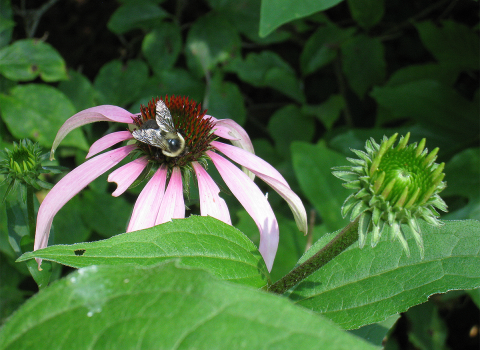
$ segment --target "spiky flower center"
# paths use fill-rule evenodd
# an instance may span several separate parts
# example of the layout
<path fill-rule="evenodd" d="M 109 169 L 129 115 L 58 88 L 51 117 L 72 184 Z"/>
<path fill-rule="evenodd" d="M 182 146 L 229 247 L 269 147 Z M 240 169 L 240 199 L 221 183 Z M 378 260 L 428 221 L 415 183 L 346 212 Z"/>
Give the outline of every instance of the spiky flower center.
<path fill-rule="evenodd" d="M 210 149 L 210 143 L 216 138 L 213 133 L 214 123 L 212 118 L 205 117 L 206 110 L 202 111 L 201 105 L 192 100 L 187 97 L 172 96 L 161 99 L 164 101 L 171 114 L 176 131 L 182 136 L 185 141 L 185 148 L 183 152 L 175 157 L 170 157 L 165 155 L 160 147 L 153 146 L 143 142 L 137 141 L 137 144 L 140 150 L 149 157 L 150 162 L 158 164 L 166 164 L 170 169 L 176 166 L 183 167 L 188 165 L 194 161 L 202 161 L 205 156 L 205 152 Z M 156 104 L 159 99 L 158 97 L 149 101 L 147 106 L 141 105 L 141 115 L 134 118 L 134 122 L 138 128 L 146 127 L 149 124 L 155 125 L 156 115 Z"/>

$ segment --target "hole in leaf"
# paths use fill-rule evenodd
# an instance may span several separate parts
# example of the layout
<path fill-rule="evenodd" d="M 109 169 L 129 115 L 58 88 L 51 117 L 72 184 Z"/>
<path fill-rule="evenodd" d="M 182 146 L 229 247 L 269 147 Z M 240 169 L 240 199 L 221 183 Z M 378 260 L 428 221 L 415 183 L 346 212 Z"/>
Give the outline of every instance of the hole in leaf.
<path fill-rule="evenodd" d="M 82 256 L 85 252 L 87 250 L 83 249 L 77 249 L 79 250 L 75 250 L 74 252 L 76 256 Z"/>

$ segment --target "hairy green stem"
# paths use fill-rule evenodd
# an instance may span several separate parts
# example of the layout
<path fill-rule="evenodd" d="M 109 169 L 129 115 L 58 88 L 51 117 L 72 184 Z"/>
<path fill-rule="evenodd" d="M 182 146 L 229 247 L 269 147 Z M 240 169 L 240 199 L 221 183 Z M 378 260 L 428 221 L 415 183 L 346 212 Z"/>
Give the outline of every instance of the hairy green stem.
<path fill-rule="evenodd" d="M 28 218 L 29 234 L 33 241 L 35 238 L 35 225 L 34 204 L 34 190 L 32 186 L 28 185 L 26 185 L 27 190 L 26 194 L 27 214 Z"/>
<path fill-rule="evenodd" d="M 358 240 L 358 224 L 359 218 L 349 224 L 334 238 L 318 252 L 303 263 L 295 268 L 281 279 L 268 287 L 268 291 L 278 294 L 282 294 L 300 282 L 305 278 L 322 267 Z"/>

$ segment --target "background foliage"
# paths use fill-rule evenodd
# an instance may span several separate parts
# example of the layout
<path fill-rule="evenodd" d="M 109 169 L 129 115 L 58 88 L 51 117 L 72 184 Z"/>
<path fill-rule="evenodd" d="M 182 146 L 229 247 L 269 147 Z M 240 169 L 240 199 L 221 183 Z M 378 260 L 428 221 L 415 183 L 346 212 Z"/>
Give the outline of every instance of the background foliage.
<path fill-rule="evenodd" d="M 340 215 L 340 207 L 349 192 L 331 174 L 331 167 L 346 164 L 345 157 L 354 155 L 348 148 L 362 149 L 366 139 L 410 131 L 414 142 L 426 137 L 429 150 L 440 146 L 439 162 L 445 162 L 447 188 L 442 194 L 450 208 L 444 219 L 480 219 L 479 78 L 478 2 L 470 0 L 446 1 L 323 0 L 314 2 L 286 0 L 122 1 L 0 1 L 0 146 L 10 148 L 13 141 L 27 137 L 49 150 L 59 126 L 75 112 L 100 104 L 114 104 L 135 112 L 152 97 L 176 94 L 191 96 L 217 118 L 232 118 L 245 127 L 253 140 L 256 153 L 280 170 L 294 190 L 301 195 L 310 217 L 311 236 L 301 237 L 283 200 L 273 192 L 268 195 L 280 224 L 280 246 L 271 276 L 274 281 L 290 270 L 310 245 L 327 232 L 333 232 L 347 223 Z M 378 346 L 390 328 L 386 348 L 445 349 L 478 349 L 478 309 L 480 298 L 478 290 L 432 296 L 429 302 L 412 308 L 401 316 L 353 332 Z M 123 233 L 140 186 L 115 199 L 110 195 L 113 189 L 104 175 L 68 203 L 54 219 L 56 245 L 93 241 Z M 24 265 L 14 262 L 18 255 L 9 241 L 6 212 L 0 213 L 0 317 L 2 322 L 37 290 Z M 90 144 L 116 126 L 100 122 L 70 133 L 56 153 L 58 163 L 72 169 L 83 161 Z M 235 226 L 258 244 L 258 232 L 253 222 L 231 195 L 225 195 Z M 180 262 L 156 266 L 156 273 L 191 276 L 188 259 L 182 256 Z M 313 295 L 299 289 L 290 298 L 310 308 L 322 308 L 321 288 Z M 258 286 L 263 282 L 248 272 L 255 260 L 244 259 L 245 275 L 224 279 L 244 278 L 247 285 Z M 278 303 L 246 292 L 250 313 L 258 303 Z M 201 281 L 220 294 L 236 295 L 231 287 L 209 285 L 207 276 Z M 292 308 L 292 320 L 314 317 L 306 311 Z M 195 192 L 187 204 L 193 214 L 200 212 Z M 50 297 L 69 291 L 69 285 L 57 284 Z M 377 249 L 401 250 L 397 242 L 386 243 Z M 118 274 L 114 267 L 105 267 L 99 274 Z M 58 265 L 53 265 L 54 278 L 65 274 Z M 312 332 L 312 344 L 328 335 Z M 232 242 L 241 238 L 236 233 L 224 231 Z M 474 245 L 472 251 L 460 250 L 465 256 L 479 254 Z M 451 242 L 445 234 L 440 243 L 447 248 Z M 330 318 L 342 326 L 345 315 Z M 132 281 L 141 272 L 131 267 Z M 425 274 L 424 266 L 407 263 Z M 246 316 L 234 312 L 236 322 Z M 316 318 L 314 327 L 324 327 Z M 382 290 L 384 286 L 379 283 L 373 288 Z M 249 241 L 241 248 L 249 251 Z M 47 177 L 54 184 L 59 178 Z M 427 295 L 414 303 L 425 302 Z M 40 201 L 45 193 L 36 193 Z M 160 276 L 157 284 L 166 283 Z M 327 269 L 322 274 L 336 273 Z"/>

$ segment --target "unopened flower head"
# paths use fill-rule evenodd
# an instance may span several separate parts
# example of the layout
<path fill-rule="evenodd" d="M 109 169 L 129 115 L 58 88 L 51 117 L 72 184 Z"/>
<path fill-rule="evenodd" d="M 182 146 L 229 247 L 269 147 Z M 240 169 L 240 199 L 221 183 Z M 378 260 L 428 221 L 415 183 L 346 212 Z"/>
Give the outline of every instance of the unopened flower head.
<path fill-rule="evenodd" d="M 446 187 L 443 170 L 444 163 L 439 164 L 435 163 L 438 151 L 438 147 L 429 153 L 425 146 L 425 139 L 407 146 L 410 134 L 402 137 L 396 147 L 393 146 L 397 138 L 398 133 L 389 138 L 385 136 L 381 143 L 377 143 L 372 139 L 366 142 L 366 153 L 359 150 L 352 150 L 360 159 L 348 159 L 354 166 L 335 167 L 333 174 L 337 177 L 345 181 L 344 187 L 357 191 L 348 197 L 342 207 L 342 213 L 344 217 L 350 212 L 350 222 L 359 217 L 359 246 L 364 247 L 367 233 L 372 232 L 372 247 L 378 243 L 386 225 L 390 226 L 392 235 L 400 241 L 408 256 L 409 248 L 401 225 L 406 224 L 410 229 L 423 257 L 424 253 L 423 241 L 417 220 L 422 219 L 434 226 L 442 226 L 442 222 L 438 220 L 439 214 L 435 208 L 447 212 L 447 206 L 438 194 Z"/>
<path fill-rule="evenodd" d="M 269 185 L 286 200 L 293 213 L 299 230 L 303 232 L 307 230 L 306 212 L 300 200 L 277 170 L 260 158 L 254 155 L 252 143 L 244 129 L 233 120 L 216 118 L 206 115 L 199 104 L 184 97 L 167 96 L 162 99 L 154 99 L 140 109 L 140 113 L 133 114 L 120 107 L 107 105 L 90 108 L 80 112 L 68 119 L 58 132 L 52 147 L 51 159 L 60 141 L 72 130 L 80 126 L 97 121 L 108 121 L 128 124 L 128 129 L 108 134 L 92 144 L 86 158 L 93 157 L 72 171 L 59 181 L 44 199 L 39 210 L 34 250 L 46 247 L 53 217 L 64 204 L 96 178 L 115 166 L 129 155 L 133 160 L 110 173 L 108 181 L 117 183 L 117 188 L 112 195 L 117 196 L 142 180 L 149 180 L 136 201 L 126 232 L 148 228 L 178 218 L 185 218 L 184 192 L 188 194 L 188 185 L 192 176 L 197 178 L 200 200 L 200 212 L 202 216 L 211 216 L 231 225 L 229 211 L 224 200 L 219 195 L 220 190 L 207 171 L 210 161 L 215 166 L 228 187 L 257 224 L 260 232 L 260 251 L 270 271 L 278 245 L 278 223 L 266 198 L 253 181 L 255 175 Z M 112 146 L 123 141 L 128 141 L 127 145 L 96 155 Z M 218 153 L 220 152 L 243 167 L 244 172 Z M 217 137 L 229 140 L 232 145 L 216 141 Z"/>
<path fill-rule="evenodd" d="M 46 154 L 42 155 L 42 151 L 40 146 L 28 139 L 22 139 L 19 143 L 13 142 L 13 150 L 5 149 L 2 156 L 3 159 L 0 162 L 0 174 L 6 176 L 2 183 L 9 183 L 8 187 L 4 197 L 5 198 L 8 194 L 14 188 L 16 184 L 22 184 L 30 186 L 38 190 L 43 188 L 48 189 L 53 188 L 50 184 L 45 182 L 39 178 L 40 174 L 54 172 L 58 172 L 56 167 L 46 167 L 42 166 L 42 161 L 46 160 Z"/>

